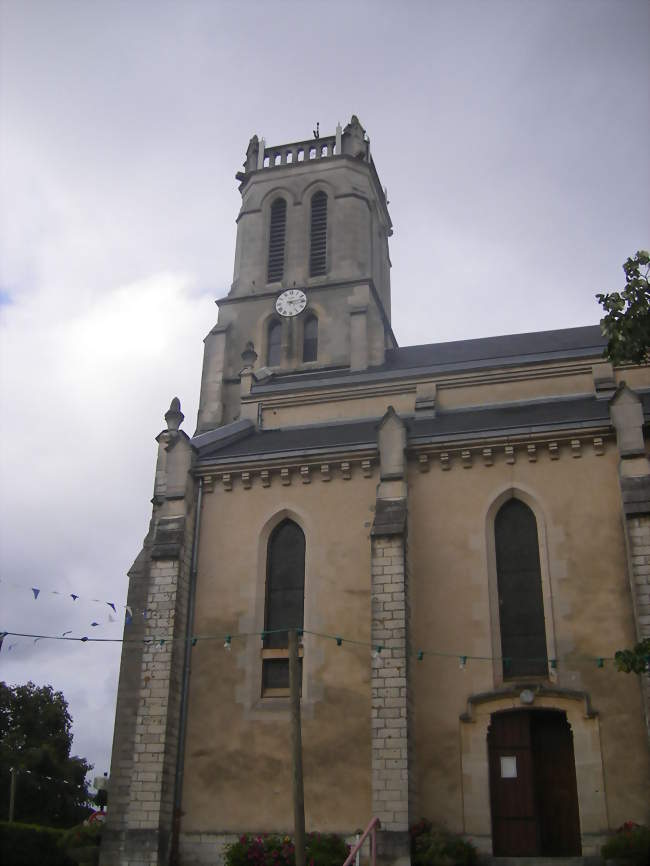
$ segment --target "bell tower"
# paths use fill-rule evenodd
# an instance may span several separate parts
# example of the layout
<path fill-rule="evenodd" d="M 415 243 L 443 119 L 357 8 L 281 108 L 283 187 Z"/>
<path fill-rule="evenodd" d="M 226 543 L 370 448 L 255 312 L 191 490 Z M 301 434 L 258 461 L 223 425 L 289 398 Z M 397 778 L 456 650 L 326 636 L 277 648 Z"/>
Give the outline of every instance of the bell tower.
<path fill-rule="evenodd" d="M 335 134 L 292 143 L 270 147 L 255 136 L 249 141 L 243 171 L 236 173 L 243 202 L 238 218 L 233 282 L 228 296 L 219 300 L 219 321 L 206 338 L 197 432 L 204 432 L 239 418 L 242 387 L 250 387 L 250 380 L 334 369 L 362 370 L 384 363 L 385 349 L 397 346 L 390 324 L 390 264 L 388 241 L 392 228 L 385 195 L 370 153 L 370 142 L 356 115 L 343 130 L 339 124 Z"/>

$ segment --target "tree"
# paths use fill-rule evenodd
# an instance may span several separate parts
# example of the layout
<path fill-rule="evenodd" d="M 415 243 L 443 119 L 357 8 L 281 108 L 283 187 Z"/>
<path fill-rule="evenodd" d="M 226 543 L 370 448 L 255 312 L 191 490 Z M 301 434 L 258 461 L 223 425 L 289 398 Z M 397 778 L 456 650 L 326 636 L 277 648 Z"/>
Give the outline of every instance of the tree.
<path fill-rule="evenodd" d="M 650 670 L 650 638 L 647 638 L 638 643 L 631 649 L 621 650 L 615 653 L 615 666 L 620 671 L 628 673 L 643 673 Z"/>
<path fill-rule="evenodd" d="M 73 826 L 87 816 L 89 795 L 85 777 L 92 768 L 82 757 L 70 756 L 72 741 L 72 721 L 65 698 L 61 692 L 55 692 L 50 685 L 39 687 L 30 681 L 25 685 L 12 687 L 0 681 L 0 815 L 3 820 L 8 816 L 11 767 L 17 770 L 15 808 L 14 817 L 16 821 L 62 827 Z"/>
<path fill-rule="evenodd" d="M 648 251 L 639 250 L 633 258 L 628 258 L 623 267 L 626 278 L 626 287 L 620 292 L 600 293 L 595 296 L 607 314 L 600 321 L 603 335 L 609 339 L 605 353 L 613 364 L 617 365 L 628 362 L 640 364 L 647 360 L 650 346 L 650 290 L 649 286 L 650 258 Z"/>

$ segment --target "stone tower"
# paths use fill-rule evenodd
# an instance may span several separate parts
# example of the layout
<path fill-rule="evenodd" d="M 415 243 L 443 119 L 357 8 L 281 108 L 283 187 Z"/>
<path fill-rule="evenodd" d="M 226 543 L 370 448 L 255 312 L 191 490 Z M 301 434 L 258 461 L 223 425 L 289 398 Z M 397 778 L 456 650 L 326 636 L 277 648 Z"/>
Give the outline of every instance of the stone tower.
<path fill-rule="evenodd" d="M 313 367 L 318 368 L 363 370 L 384 363 L 385 350 L 397 346 L 390 324 L 390 262 L 388 248 L 391 225 L 386 199 L 370 154 L 370 143 L 356 115 L 342 132 L 339 125 L 336 134 L 269 148 L 255 136 L 249 143 L 243 170 L 237 174 L 243 203 L 238 217 L 233 284 L 228 296 L 218 301 L 219 321 L 206 338 L 198 424 L 199 434 L 239 418 L 241 397 L 240 376 L 243 366 L 251 371 L 298 372 Z M 296 289 L 307 301 L 302 316 L 280 315 L 275 305 L 280 293 Z M 306 323 L 309 319 L 316 333 L 317 349 L 305 352 Z M 242 353 L 248 346 L 248 354 L 242 365 Z"/>

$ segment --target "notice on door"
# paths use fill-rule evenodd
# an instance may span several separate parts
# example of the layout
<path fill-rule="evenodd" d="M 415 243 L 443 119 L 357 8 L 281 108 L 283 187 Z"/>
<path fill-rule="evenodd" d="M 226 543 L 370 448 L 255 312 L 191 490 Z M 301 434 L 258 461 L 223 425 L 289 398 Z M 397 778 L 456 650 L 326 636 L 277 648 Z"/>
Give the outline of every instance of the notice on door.
<path fill-rule="evenodd" d="M 501 764 L 501 778 L 517 778 L 517 763 L 516 756 L 501 756 L 500 760 Z"/>

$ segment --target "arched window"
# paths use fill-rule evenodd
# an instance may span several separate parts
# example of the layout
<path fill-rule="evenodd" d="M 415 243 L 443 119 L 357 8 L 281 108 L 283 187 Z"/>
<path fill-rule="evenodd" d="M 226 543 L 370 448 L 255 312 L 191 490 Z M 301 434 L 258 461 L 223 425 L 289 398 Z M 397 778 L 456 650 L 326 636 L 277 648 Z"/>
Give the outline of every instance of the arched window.
<path fill-rule="evenodd" d="M 282 341 L 282 323 L 274 318 L 269 325 L 267 341 L 267 365 L 271 367 L 280 365 L 281 361 Z"/>
<path fill-rule="evenodd" d="M 277 282 L 282 280 L 284 273 L 284 261 L 286 226 L 286 201 L 282 198 L 276 198 L 271 205 L 271 212 L 267 278 L 268 282 Z"/>
<path fill-rule="evenodd" d="M 273 531 L 268 542 L 267 555 L 265 630 L 263 653 L 262 691 L 266 696 L 286 693 L 289 687 L 288 629 L 299 629 L 303 628 L 304 602 L 305 540 L 304 533 L 294 521 L 285 518 Z"/>
<path fill-rule="evenodd" d="M 501 644 L 504 680 L 529 675 L 547 675 L 547 649 L 537 527 L 536 519 L 531 509 L 520 500 L 513 497 L 501 507 L 495 518 L 495 538 Z"/>
<path fill-rule="evenodd" d="M 325 192 L 319 190 L 311 197 L 311 220 L 310 243 L 310 276 L 317 276 L 326 274 L 327 216 L 327 196 Z"/>
<path fill-rule="evenodd" d="M 316 361 L 318 352 L 318 320 L 315 315 L 311 314 L 305 319 L 303 333 L 303 362 Z"/>

